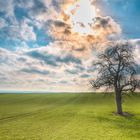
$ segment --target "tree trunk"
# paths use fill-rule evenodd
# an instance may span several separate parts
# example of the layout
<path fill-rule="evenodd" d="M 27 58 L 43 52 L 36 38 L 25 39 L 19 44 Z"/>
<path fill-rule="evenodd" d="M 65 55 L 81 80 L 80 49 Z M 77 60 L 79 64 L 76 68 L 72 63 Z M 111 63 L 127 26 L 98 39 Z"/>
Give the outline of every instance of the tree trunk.
<path fill-rule="evenodd" d="M 116 95 L 116 99 L 117 111 L 118 114 L 123 115 L 122 106 L 122 96 L 120 91 L 116 90 L 115 93 Z"/>

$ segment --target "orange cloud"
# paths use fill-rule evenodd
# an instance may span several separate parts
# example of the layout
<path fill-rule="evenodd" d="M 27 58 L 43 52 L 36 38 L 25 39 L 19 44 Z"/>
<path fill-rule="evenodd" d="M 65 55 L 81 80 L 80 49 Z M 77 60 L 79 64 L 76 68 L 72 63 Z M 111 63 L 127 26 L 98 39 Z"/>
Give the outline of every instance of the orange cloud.
<path fill-rule="evenodd" d="M 78 2 L 67 0 L 61 4 L 61 10 L 58 17 L 54 19 L 49 20 L 48 24 L 47 33 L 49 29 L 49 35 L 53 37 L 55 41 L 59 44 L 56 46 L 64 49 L 69 50 L 73 53 L 79 57 L 86 57 L 92 54 L 93 49 L 95 49 L 99 50 L 106 46 L 106 44 L 110 42 L 110 38 L 113 39 L 118 39 L 118 37 L 121 33 L 121 29 L 120 25 L 117 22 L 116 23 L 112 17 L 104 17 L 100 15 L 94 14 L 93 13 L 93 18 L 90 14 L 90 19 L 88 18 L 83 18 L 81 14 L 81 20 L 80 17 L 80 15 L 78 15 L 78 19 L 76 19 L 70 16 L 72 16 L 81 9 L 80 13 L 81 11 L 86 9 L 73 8 L 69 8 L 73 5 L 77 5 Z M 93 1 L 88 0 L 88 5 L 91 11 L 96 9 L 97 9 L 95 5 L 93 6 L 95 7 L 93 7 L 89 5 L 93 5 Z M 70 14 L 67 9 L 76 10 L 74 13 Z M 83 4 L 87 4 L 82 0 L 80 2 L 79 0 L 80 6 L 83 6 Z M 83 21 L 87 19 L 89 23 L 87 21 Z M 77 29 L 75 31 L 75 28 L 79 28 Z M 78 20 L 79 18 L 80 20 L 79 22 Z"/>

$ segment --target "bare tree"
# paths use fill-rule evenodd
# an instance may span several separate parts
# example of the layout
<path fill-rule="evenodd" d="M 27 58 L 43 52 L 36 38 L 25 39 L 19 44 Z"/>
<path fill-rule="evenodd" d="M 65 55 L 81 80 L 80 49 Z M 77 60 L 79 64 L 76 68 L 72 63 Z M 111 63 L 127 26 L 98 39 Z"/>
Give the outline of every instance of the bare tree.
<path fill-rule="evenodd" d="M 133 50 L 129 43 L 114 43 L 107 49 L 106 49 L 104 53 L 100 54 L 98 58 L 99 58 L 98 62 L 95 65 L 98 71 L 98 75 L 96 79 L 97 80 L 92 80 L 91 83 L 92 87 L 98 89 L 101 87 L 106 87 L 110 89 L 113 89 L 115 93 L 116 104 L 117 108 L 117 113 L 121 115 L 123 115 L 122 104 L 122 95 L 125 93 L 132 93 L 139 87 L 140 83 L 140 82 L 137 78 L 137 65 L 134 59 Z"/>

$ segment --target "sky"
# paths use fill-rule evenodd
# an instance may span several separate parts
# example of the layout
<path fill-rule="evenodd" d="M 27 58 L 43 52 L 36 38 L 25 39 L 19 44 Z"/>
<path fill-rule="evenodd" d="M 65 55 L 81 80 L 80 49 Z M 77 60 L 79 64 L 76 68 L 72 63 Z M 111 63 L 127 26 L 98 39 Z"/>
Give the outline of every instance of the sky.
<path fill-rule="evenodd" d="M 0 0 L 0 78 L 0 91 L 12 90 L 31 91 L 66 92 L 92 91 L 89 81 L 96 76 L 96 71 L 93 65 L 97 58 L 96 59 L 97 54 L 101 52 L 107 47 L 109 42 L 120 40 L 128 40 L 134 47 L 134 52 L 136 57 L 136 61 L 140 63 L 140 25 L 140 0 Z"/>

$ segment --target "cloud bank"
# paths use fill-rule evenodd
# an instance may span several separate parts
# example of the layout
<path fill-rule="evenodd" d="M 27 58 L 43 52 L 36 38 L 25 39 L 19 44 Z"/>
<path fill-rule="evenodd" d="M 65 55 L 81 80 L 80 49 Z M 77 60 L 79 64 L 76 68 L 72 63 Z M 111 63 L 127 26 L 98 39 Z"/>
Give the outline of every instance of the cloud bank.
<path fill-rule="evenodd" d="M 24 2 L 21 0 L 6 0 L 4 1 L 0 1 L 0 39 L 4 41 L 0 45 L 0 65 L 1 69 L 0 74 L 0 89 L 10 89 L 33 90 L 62 91 L 90 91 L 89 80 L 96 75 L 93 64 L 96 60 L 96 55 L 107 47 L 110 42 L 120 39 L 122 31 L 121 27 L 111 16 L 102 16 L 99 9 L 95 6 L 95 0 L 89 0 L 85 2 L 84 0 L 77 1 L 73 0 L 52 0 L 25 0 Z M 136 55 L 137 57 L 140 51 L 139 46 L 139 40 L 132 41 L 136 49 Z M 84 5 L 88 8 L 86 12 L 83 8 Z M 138 56 L 135 60 L 140 61 Z"/>

